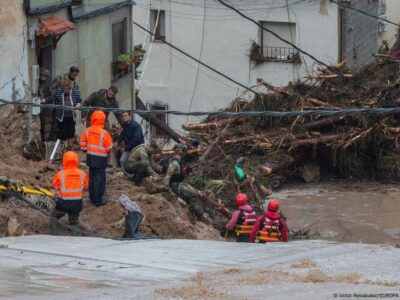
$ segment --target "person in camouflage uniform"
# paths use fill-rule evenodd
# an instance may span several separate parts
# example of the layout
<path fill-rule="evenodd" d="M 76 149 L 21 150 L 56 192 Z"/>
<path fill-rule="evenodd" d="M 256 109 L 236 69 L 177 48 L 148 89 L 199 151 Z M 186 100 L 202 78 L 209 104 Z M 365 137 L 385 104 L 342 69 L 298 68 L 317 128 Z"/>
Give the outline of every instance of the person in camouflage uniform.
<path fill-rule="evenodd" d="M 135 182 L 135 184 L 139 185 L 145 177 L 152 176 L 156 176 L 157 174 L 156 170 L 161 173 L 161 167 L 156 164 L 152 158 L 152 154 L 154 154 L 157 149 L 154 145 L 150 145 L 149 147 L 145 147 L 144 143 L 134 147 L 130 153 L 127 161 L 123 167 L 128 174 L 127 176 Z"/>
<path fill-rule="evenodd" d="M 115 108 L 119 108 L 119 104 L 115 97 L 118 92 L 118 88 L 111 85 L 109 89 L 102 89 L 98 91 L 91 94 L 83 103 L 83 107 L 92 107 Z M 86 124 L 86 128 L 90 127 L 90 122 L 93 111 L 82 110 L 82 123 Z M 105 129 L 110 131 L 110 125 L 108 119 L 109 112 L 105 111 L 103 112 L 106 114 Z M 113 113 L 121 126 L 123 123 L 122 119 L 121 114 L 117 113 Z"/>
<path fill-rule="evenodd" d="M 199 220 L 203 219 L 204 215 L 202 207 L 200 206 L 198 202 L 200 195 L 198 190 L 194 188 L 190 185 L 184 182 L 185 176 L 185 171 L 181 162 L 187 150 L 186 146 L 182 145 L 177 145 L 174 147 L 175 155 L 169 159 L 167 167 L 166 175 L 163 179 L 163 184 L 165 187 L 169 186 L 174 193 L 181 198 L 187 203 L 189 207 L 189 211 Z"/>

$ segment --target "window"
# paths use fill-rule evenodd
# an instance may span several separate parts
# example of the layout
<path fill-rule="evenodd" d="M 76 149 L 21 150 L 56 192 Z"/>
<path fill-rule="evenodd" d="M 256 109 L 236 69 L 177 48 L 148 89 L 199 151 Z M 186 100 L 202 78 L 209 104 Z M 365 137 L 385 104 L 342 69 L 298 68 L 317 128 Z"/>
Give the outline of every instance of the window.
<path fill-rule="evenodd" d="M 151 135 L 151 139 L 157 139 L 168 138 L 168 136 L 163 132 L 159 129 L 153 125 L 151 125 L 150 131 Z M 153 110 L 168 110 L 168 105 L 156 102 L 155 104 L 150 105 L 150 109 Z M 164 124 L 168 125 L 168 118 L 167 114 L 156 114 L 153 116 L 155 116 L 161 120 Z"/>
<path fill-rule="evenodd" d="M 288 62 L 294 63 L 299 61 L 299 55 L 296 49 L 293 48 L 270 33 L 264 30 L 261 30 L 261 52 L 264 59 L 268 61 L 281 62 Z M 296 23 L 280 22 L 261 22 L 262 26 L 270 30 L 278 35 L 284 39 L 296 44 Z"/>
<path fill-rule="evenodd" d="M 128 32 L 127 23 L 127 17 L 116 22 L 112 23 L 112 71 L 113 79 L 116 79 L 116 77 L 120 77 L 125 74 L 129 71 L 128 65 L 123 67 L 119 65 L 117 60 L 119 55 L 127 53 L 127 30 Z"/>
<path fill-rule="evenodd" d="M 155 34 L 154 37 L 154 41 L 156 41 L 161 42 L 166 40 L 166 36 L 165 15 L 165 11 L 163 10 L 151 10 L 150 16 L 151 14 L 150 27 L 150 31 Z"/>

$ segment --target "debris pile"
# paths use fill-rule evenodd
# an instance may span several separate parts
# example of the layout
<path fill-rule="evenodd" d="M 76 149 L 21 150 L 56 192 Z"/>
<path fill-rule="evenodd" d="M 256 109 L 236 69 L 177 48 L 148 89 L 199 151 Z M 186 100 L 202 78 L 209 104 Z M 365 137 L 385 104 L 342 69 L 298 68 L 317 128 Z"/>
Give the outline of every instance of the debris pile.
<path fill-rule="evenodd" d="M 350 115 L 326 116 L 315 114 L 307 116 L 274 117 L 258 116 L 229 116 L 209 117 L 201 123 L 182 125 L 191 140 L 199 144 L 195 150 L 190 150 L 193 171 L 190 177 L 191 183 L 198 188 L 212 191 L 215 197 L 226 200 L 225 206 L 233 208 L 233 196 L 239 191 L 248 193 L 259 208 L 261 199 L 272 191 L 278 189 L 285 180 L 300 178 L 307 182 L 313 182 L 323 179 L 339 178 L 385 180 L 394 180 L 400 178 L 400 156 L 398 152 L 398 143 L 400 131 L 399 114 L 365 114 L 359 113 Z M 316 110 L 333 111 L 352 108 L 378 108 L 397 107 L 400 102 L 400 65 L 389 60 L 382 60 L 353 71 L 348 70 L 345 63 L 338 64 L 329 69 L 320 69 L 319 74 L 283 88 L 273 86 L 259 78 L 258 83 L 267 87 L 270 92 L 263 94 L 259 94 L 249 101 L 239 98 L 234 100 L 227 110 L 233 112 L 260 111 L 277 111 L 282 112 Z M 237 179 L 235 169 L 239 159 L 241 167 L 247 175 L 247 179 L 242 181 Z M 337 76 L 338 71 L 345 76 Z"/>

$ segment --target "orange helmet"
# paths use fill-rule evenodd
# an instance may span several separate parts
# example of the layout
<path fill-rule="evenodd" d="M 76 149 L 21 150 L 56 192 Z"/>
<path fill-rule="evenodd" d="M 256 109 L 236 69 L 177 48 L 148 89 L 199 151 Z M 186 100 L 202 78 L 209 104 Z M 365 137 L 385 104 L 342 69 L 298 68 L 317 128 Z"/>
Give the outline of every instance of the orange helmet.
<path fill-rule="evenodd" d="M 268 201 L 268 210 L 270 211 L 277 212 L 279 210 L 280 206 L 279 200 L 275 199 L 272 199 Z"/>
<path fill-rule="evenodd" d="M 237 206 L 242 206 L 247 204 L 247 198 L 246 194 L 242 193 L 240 193 L 235 196 L 235 202 Z"/>

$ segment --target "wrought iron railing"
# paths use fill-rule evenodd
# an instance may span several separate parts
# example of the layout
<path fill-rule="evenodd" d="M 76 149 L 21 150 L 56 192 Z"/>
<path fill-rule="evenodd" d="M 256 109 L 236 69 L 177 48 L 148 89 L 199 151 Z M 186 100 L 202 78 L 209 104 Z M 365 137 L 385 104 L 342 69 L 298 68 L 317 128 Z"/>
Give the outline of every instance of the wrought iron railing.
<path fill-rule="evenodd" d="M 264 46 L 262 54 L 265 60 L 268 61 L 278 62 L 299 63 L 300 59 L 299 54 L 296 49 L 292 48 L 282 47 L 268 47 Z"/>

